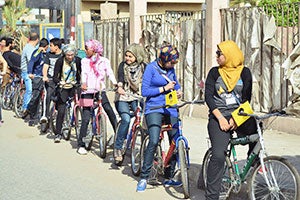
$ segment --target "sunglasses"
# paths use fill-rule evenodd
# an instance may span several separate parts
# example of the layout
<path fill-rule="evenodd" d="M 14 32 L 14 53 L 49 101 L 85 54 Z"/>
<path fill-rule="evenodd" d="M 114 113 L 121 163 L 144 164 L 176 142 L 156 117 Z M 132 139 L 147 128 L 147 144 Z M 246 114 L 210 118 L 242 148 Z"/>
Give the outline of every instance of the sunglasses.
<path fill-rule="evenodd" d="M 218 58 L 222 55 L 223 55 L 222 51 L 218 50 L 216 51 L 217 57 Z"/>

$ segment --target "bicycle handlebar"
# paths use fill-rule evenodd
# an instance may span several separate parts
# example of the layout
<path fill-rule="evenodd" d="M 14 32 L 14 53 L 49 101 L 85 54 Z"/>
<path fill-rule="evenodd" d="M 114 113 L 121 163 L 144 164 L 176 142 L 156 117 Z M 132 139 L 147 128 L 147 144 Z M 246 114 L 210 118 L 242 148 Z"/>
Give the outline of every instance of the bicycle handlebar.
<path fill-rule="evenodd" d="M 174 105 L 169 105 L 155 106 L 149 109 L 152 110 L 163 108 L 180 108 L 188 104 L 203 104 L 206 102 L 203 100 L 199 100 L 195 101 L 185 101 L 182 103 Z"/>
<path fill-rule="evenodd" d="M 253 117 L 257 120 L 261 120 L 269 118 L 273 116 L 282 116 L 286 114 L 286 112 L 282 110 L 281 111 L 277 111 L 265 114 L 260 116 L 256 114 L 253 114 L 245 113 L 243 109 L 240 109 L 238 115 L 242 116 L 246 116 Z"/>

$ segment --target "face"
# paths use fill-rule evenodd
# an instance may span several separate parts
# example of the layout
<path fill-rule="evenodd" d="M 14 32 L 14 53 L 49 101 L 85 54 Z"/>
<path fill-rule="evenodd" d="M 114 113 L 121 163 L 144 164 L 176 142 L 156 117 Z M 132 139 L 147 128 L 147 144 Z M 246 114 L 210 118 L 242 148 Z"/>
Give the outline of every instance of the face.
<path fill-rule="evenodd" d="M 0 47 L 1 51 L 3 47 L 4 48 L 6 44 L 6 41 L 5 40 L 1 40 L 0 43 Z"/>
<path fill-rule="evenodd" d="M 129 65 L 135 62 L 136 60 L 135 56 L 130 52 L 126 52 L 125 55 L 125 62 Z"/>
<path fill-rule="evenodd" d="M 86 46 L 85 47 L 86 57 L 89 58 L 93 56 L 94 55 L 94 51 Z"/>
<path fill-rule="evenodd" d="M 74 60 L 75 54 L 74 52 L 70 51 L 65 54 L 65 58 L 68 63 L 70 63 Z"/>
<path fill-rule="evenodd" d="M 222 52 L 220 52 L 222 51 L 218 49 L 216 52 L 216 60 L 219 65 L 224 65 L 226 60 L 226 59 Z"/>
<path fill-rule="evenodd" d="M 46 53 L 49 46 L 47 44 L 47 46 L 42 48 L 42 50 L 45 54 Z"/>
<path fill-rule="evenodd" d="M 164 64 L 164 68 L 169 69 L 174 68 L 175 64 L 179 63 L 177 62 L 179 61 L 172 61 L 168 62 Z"/>
<path fill-rule="evenodd" d="M 58 46 L 56 46 L 52 43 L 50 43 L 50 52 L 52 53 L 56 53 L 58 48 Z"/>

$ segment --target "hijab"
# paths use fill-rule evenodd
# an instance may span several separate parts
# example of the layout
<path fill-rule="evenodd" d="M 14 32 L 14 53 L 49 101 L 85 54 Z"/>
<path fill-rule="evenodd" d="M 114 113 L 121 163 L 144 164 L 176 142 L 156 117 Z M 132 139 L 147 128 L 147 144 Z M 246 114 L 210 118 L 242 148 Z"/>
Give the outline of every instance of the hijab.
<path fill-rule="evenodd" d="M 97 69 L 96 64 L 100 59 L 100 58 L 103 54 L 103 47 L 99 41 L 92 39 L 89 40 L 85 42 L 85 46 L 89 49 L 94 50 L 92 51 L 96 54 L 90 58 L 90 66 L 91 68 L 94 72 L 97 78 L 100 74 L 100 73 Z"/>
<path fill-rule="evenodd" d="M 243 63 L 244 61 L 244 56 L 242 52 L 234 41 L 228 40 L 227 41 L 221 42 L 218 46 L 218 47 L 222 52 L 222 53 L 225 57 L 226 60 L 224 65 L 220 65 L 218 70 L 227 88 L 228 92 L 231 92 L 234 88 L 240 78 L 241 73 L 244 67 Z"/>

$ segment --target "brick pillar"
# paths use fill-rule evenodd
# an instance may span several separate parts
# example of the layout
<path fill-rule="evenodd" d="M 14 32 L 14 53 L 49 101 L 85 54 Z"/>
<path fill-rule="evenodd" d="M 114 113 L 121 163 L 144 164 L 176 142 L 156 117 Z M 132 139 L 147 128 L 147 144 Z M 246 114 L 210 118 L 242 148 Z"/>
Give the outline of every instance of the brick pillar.
<path fill-rule="evenodd" d="M 221 41 L 221 20 L 220 9 L 223 8 L 228 8 L 229 6 L 229 1 L 222 1 L 208 0 L 210 1 L 206 1 L 206 65 L 207 73 L 211 67 L 217 65 L 215 54 L 216 48 L 217 50 L 217 43 L 218 45 Z"/>
<path fill-rule="evenodd" d="M 140 16 L 148 14 L 147 13 L 147 0 L 130 0 L 130 39 L 130 43 L 139 43 L 139 41 L 141 37 L 142 30 L 141 29 L 141 23 Z"/>

